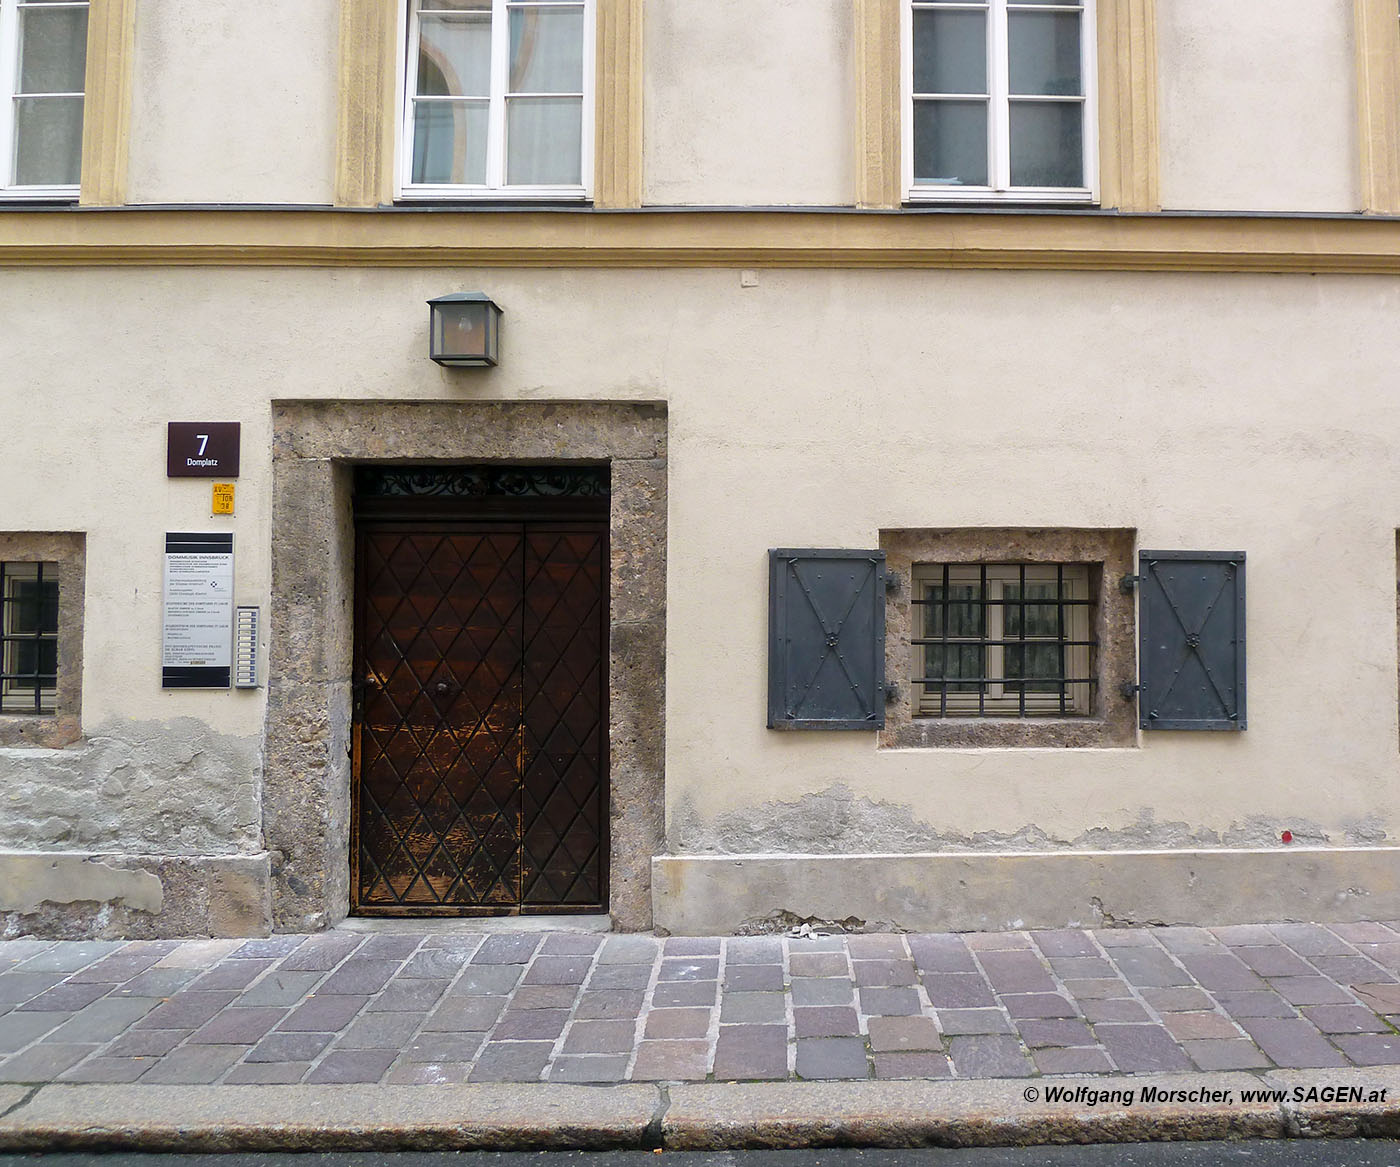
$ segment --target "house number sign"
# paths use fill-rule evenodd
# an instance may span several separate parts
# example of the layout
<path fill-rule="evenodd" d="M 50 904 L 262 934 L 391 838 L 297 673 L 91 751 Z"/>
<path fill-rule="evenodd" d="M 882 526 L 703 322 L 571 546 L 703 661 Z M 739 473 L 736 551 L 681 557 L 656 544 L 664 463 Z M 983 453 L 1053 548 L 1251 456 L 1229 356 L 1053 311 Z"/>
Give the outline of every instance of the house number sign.
<path fill-rule="evenodd" d="M 165 543 L 164 598 L 162 656 L 162 688 L 229 688 L 231 679 L 233 626 L 233 535 L 229 533 L 167 533 Z"/>
<path fill-rule="evenodd" d="M 241 434 L 241 422 L 168 422 L 167 477 L 237 478 L 239 472 Z"/>

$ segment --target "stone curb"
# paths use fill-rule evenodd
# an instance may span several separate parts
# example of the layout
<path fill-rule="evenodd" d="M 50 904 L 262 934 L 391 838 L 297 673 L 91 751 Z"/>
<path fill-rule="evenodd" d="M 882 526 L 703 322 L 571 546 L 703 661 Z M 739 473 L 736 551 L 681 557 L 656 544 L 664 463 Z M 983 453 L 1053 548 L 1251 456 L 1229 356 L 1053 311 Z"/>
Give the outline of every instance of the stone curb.
<path fill-rule="evenodd" d="M 434 1086 L 225 1086 L 55 1085 L 0 1088 L 0 1151 L 126 1149 L 155 1151 L 488 1150 L 660 1148 L 690 1150 L 831 1146 L 948 1147 L 1254 1138 L 1400 1136 L 1400 1068 L 1142 1076 L 839 1083 L 831 1082 L 579 1086 L 546 1084 Z M 1241 1090 L 1283 1090 L 1284 1101 L 1241 1102 Z M 1144 1103 L 1144 1089 L 1179 1092 L 1174 1101 Z M 1340 1100 L 1307 1099 L 1314 1088 L 1341 1090 Z M 1070 1091 L 1068 1101 L 1046 1102 L 1047 1088 Z"/>
<path fill-rule="evenodd" d="M 322 1086 L 168 1086 L 55 1084 L 40 1087 L 0 1118 L 0 1151 L 127 1149 L 149 1151 L 248 1151 L 518 1149 L 615 1149 L 657 1144 L 652 1132 L 662 1096 L 654 1086 L 624 1084 L 601 1087 L 544 1084 L 435 1086 L 326 1085 Z"/>

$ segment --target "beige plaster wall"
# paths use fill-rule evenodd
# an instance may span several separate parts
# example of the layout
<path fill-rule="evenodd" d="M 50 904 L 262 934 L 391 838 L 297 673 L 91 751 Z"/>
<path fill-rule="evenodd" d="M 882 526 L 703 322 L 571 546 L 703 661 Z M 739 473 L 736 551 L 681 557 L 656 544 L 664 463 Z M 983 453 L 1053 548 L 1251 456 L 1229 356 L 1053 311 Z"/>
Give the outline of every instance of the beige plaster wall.
<path fill-rule="evenodd" d="M 665 205 L 851 205 L 854 200 L 854 94 L 851 3 L 839 0 L 647 0 L 645 29 L 644 136 L 644 202 Z"/>
<path fill-rule="evenodd" d="M 87 532 L 87 558 L 83 725 L 87 732 L 116 719 L 146 722 L 194 717 L 222 735 L 255 735 L 261 727 L 261 690 L 219 694 L 159 689 L 164 533 L 183 530 L 235 532 L 235 602 L 264 604 L 270 581 L 268 538 L 270 511 L 266 489 L 253 484 L 265 476 L 271 422 L 265 402 L 250 400 L 243 373 L 259 360 L 274 326 L 252 304 L 232 302 L 202 275 L 127 277 L 111 272 L 57 281 L 83 302 L 81 332 L 54 310 L 54 274 L 13 274 L 4 281 L 4 316 L 10 323 L 0 341 L 0 366 L 18 371 L 29 392 L 6 397 L 7 448 L 32 451 L 33 458 L 0 458 L 0 477 L 24 506 L 8 508 L 19 528 Z M 211 479 L 168 479 L 165 474 L 166 422 L 173 420 L 241 421 L 244 472 L 236 482 L 236 516 L 211 516 Z M 270 274 L 256 272 L 240 293 L 256 301 Z M 34 490 L 35 473 L 41 473 L 56 489 Z M 74 336 L 87 337 L 81 351 L 73 349 Z M 242 327 L 262 318 L 247 334 Z"/>
<path fill-rule="evenodd" d="M 1163 208 L 1313 211 L 1357 211 L 1360 205 L 1357 166 L 1353 0 L 1172 0 L 1157 6 L 1160 92 L 1161 194 Z"/>
<path fill-rule="evenodd" d="M 955 847 L 1258 845 L 1286 826 L 1305 842 L 1375 841 L 1398 830 L 1395 532 L 1400 522 L 1400 475 L 1389 436 L 1400 426 L 1400 353 L 1391 342 L 1400 288 L 1389 278 L 1219 275 L 762 271 L 750 289 L 735 271 L 106 270 L 13 271 L 0 286 L 0 366 L 24 369 L 26 391 L 7 404 L 7 457 L 0 461 L 0 488 L 11 529 L 87 530 L 88 599 L 83 722 L 194 718 L 227 735 L 259 734 L 262 693 L 163 693 L 159 687 L 161 533 L 185 527 L 237 532 L 239 601 L 267 602 L 269 398 L 666 400 L 670 427 L 667 791 L 671 847 L 682 850 L 937 850 Z M 876 547 L 882 527 L 964 526 L 1136 527 L 1142 548 L 1244 549 L 1249 555 L 1249 730 L 1242 734 L 1155 733 L 1122 750 L 876 750 L 874 734 L 770 733 L 765 725 L 766 550 L 773 546 Z M 207 484 L 164 478 L 164 422 L 172 418 L 244 421 L 244 464 L 236 519 L 210 521 Z M 500 369 L 444 371 L 425 359 L 425 298 L 456 287 L 486 287 L 506 310 Z"/>
<path fill-rule="evenodd" d="M 855 119 L 851 4 L 843 0 L 647 0 L 643 117 L 644 201 L 656 205 L 849 205 L 854 201 Z M 337 101 L 338 5 L 336 0 L 137 0 L 128 198 L 130 202 L 329 203 L 333 196 Z M 1158 7 L 1162 203 L 1168 209 L 1353 211 L 1359 208 L 1352 0 L 1176 0 Z"/>
<path fill-rule="evenodd" d="M 338 2 L 333 0 L 137 0 L 128 200 L 134 203 L 328 203 L 332 200 L 337 107 Z"/>

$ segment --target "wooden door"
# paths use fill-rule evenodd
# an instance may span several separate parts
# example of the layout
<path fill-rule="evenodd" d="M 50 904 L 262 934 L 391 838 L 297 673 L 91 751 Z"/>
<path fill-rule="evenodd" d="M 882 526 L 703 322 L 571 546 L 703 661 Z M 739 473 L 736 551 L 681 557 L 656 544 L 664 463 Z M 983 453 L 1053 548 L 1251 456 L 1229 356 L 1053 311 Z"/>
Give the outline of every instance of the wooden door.
<path fill-rule="evenodd" d="M 607 533 L 605 520 L 362 521 L 358 526 L 352 869 L 352 910 L 361 915 L 432 915 L 605 910 L 606 898 L 606 757 Z"/>

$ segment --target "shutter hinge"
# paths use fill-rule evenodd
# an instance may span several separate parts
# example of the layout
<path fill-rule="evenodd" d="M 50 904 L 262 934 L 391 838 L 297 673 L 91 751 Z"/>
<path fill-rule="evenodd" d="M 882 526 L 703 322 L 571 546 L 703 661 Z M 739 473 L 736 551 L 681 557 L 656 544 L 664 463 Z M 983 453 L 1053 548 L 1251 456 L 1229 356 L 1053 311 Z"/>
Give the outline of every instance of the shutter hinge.
<path fill-rule="evenodd" d="M 1127 574 L 1120 581 L 1120 591 L 1125 594 L 1129 594 L 1143 581 L 1145 577 L 1138 574 Z"/>
<path fill-rule="evenodd" d="M 899 592 L 902 582 L 899 573 L 892 571 L 887 571 L 885 583 L 886 594 L 893 595 Z"/>
<path fill-rule="evenodd" d="M 1144 686 L 1140 683 L 1124 682 L 1120 687 L 1120 693 L 1124 700 L 1130 700 L 1134 698 L 1136 694 L 1144 690 Z"/>

